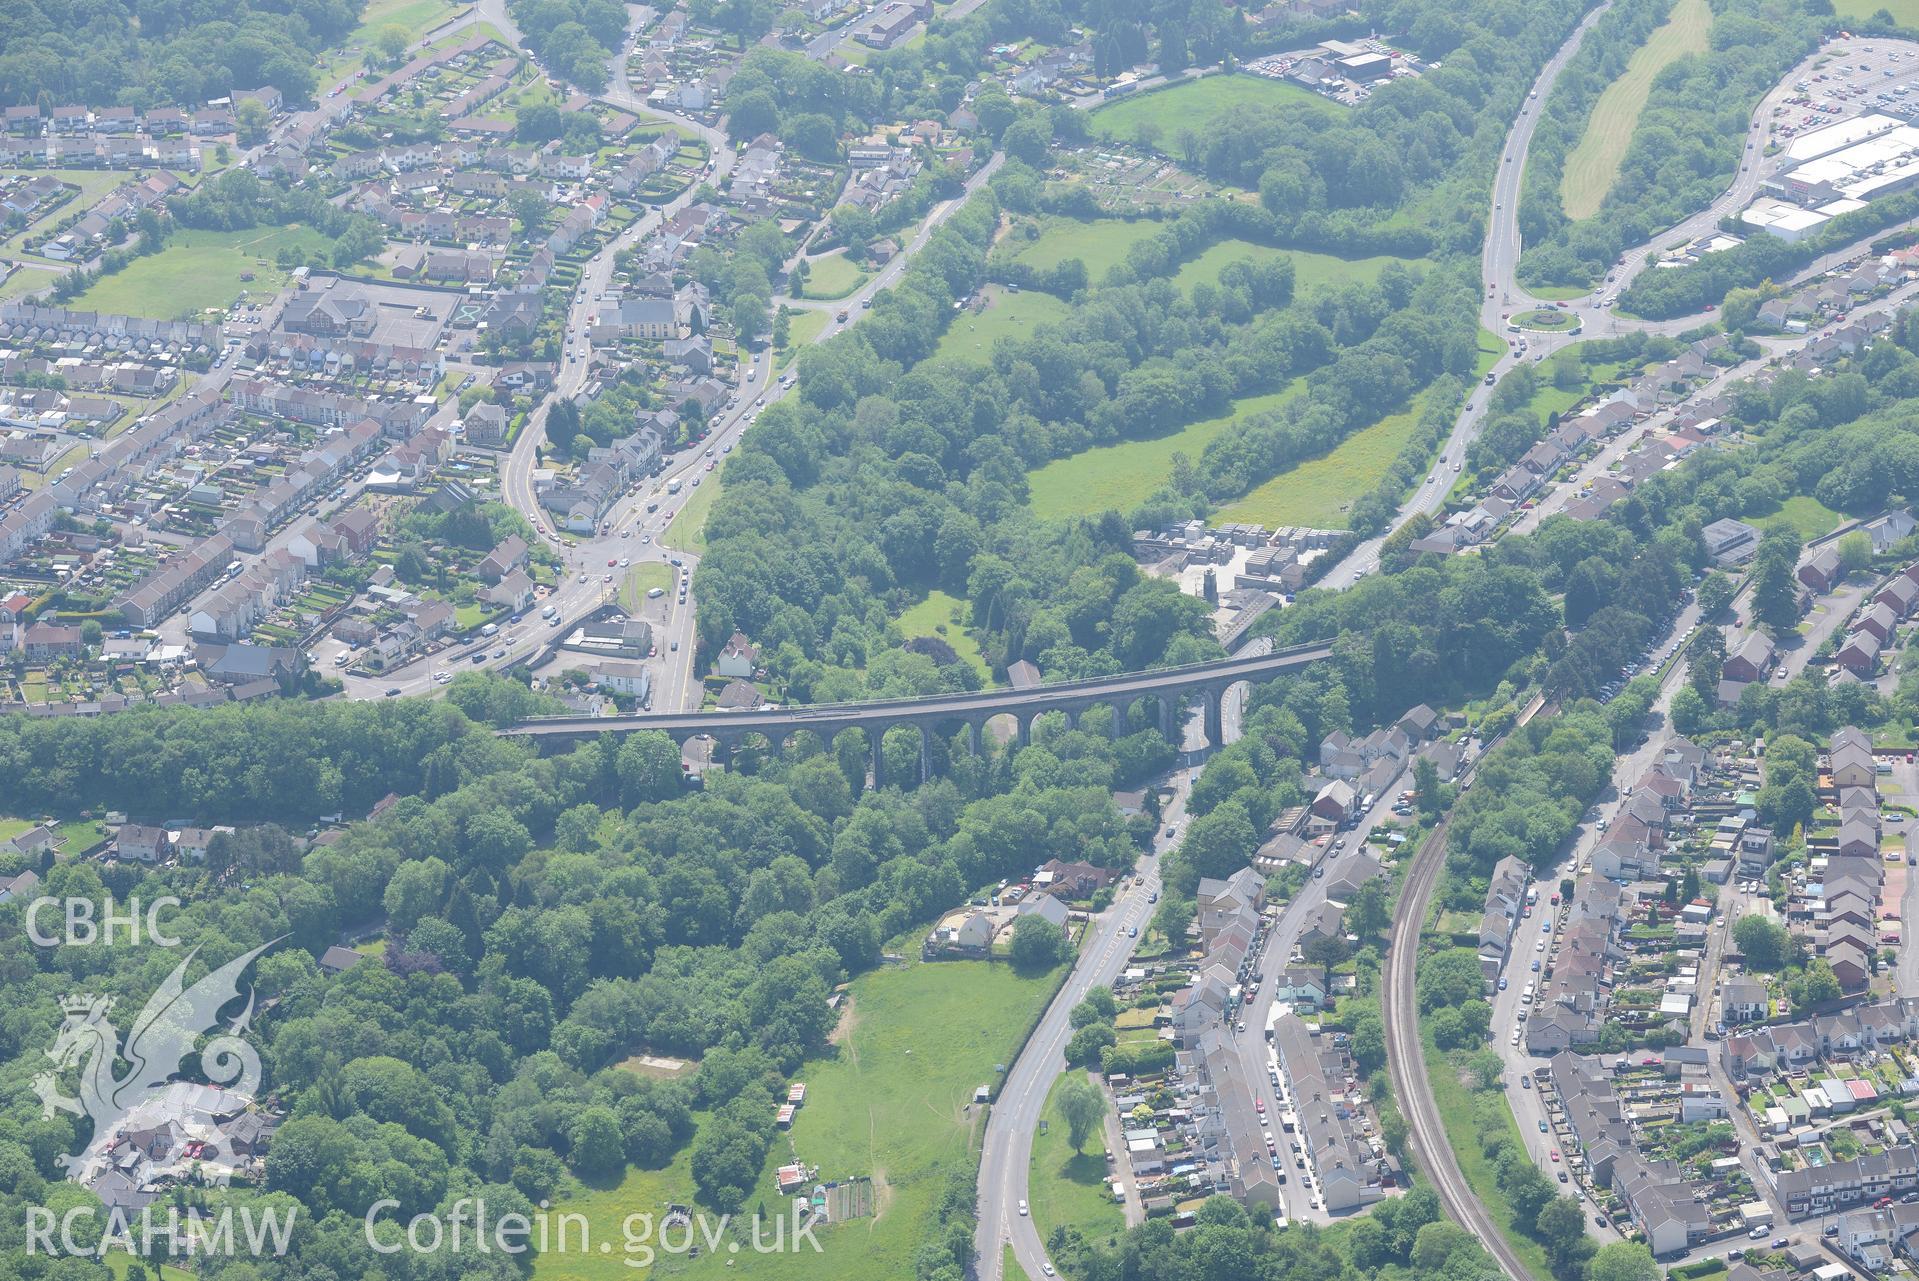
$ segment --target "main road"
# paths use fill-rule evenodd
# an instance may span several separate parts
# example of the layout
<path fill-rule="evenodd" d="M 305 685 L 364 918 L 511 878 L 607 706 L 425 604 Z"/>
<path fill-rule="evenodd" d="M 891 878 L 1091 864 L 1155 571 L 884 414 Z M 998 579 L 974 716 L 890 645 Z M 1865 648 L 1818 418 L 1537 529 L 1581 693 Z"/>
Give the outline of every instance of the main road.
<path fill-rule="evenodd" d="M 503 498 L 531 521 L 543 542 L 562 560 L 563 571 L 552 593 L 541 603 L 557 606 L 558 627 L 527 620 L 482 647 L 487 665 L 520 663 L 613 597 L 633 564 L 666 562 L 670 570 L 691 572 L 698 559 L 689 548 L 670 546 L 663 540 L 673 517 L 701 483 L 717 483 L 717 466 L 766 406 L 797 387 L 795 380 L 782 387 L 768 352 L 742 365 L 742 376 L 726 405 L 711 419 L 704 447 L 683 449 L 661 473 L 623 497 L 603 516 L 600 529 L 564 534 L 539 504 L 534 479 L 552 403 L 581 394 L 593 376 L 590 330 L 601 299 L 611 288 L 615 254 L 640 243 L 691 203 L 702 184 L 722 188 L 738 156 L 723 127 L 660 112 L 648 104 L 629 82 L 625 61 L 633 39 L 632 33 L 611 59 L 609 85 L 597 98 L 617 108 L 694 134 L 707 146 L 708 160 L 699 177 L 670 202 L 643 215 L 589 260 L 567 308 L 560 368 L 552 396 L 539 407 L 499 464 Z M 655 622 L 660 657 L 653 703 L 663 709 L 697 709 L 702 690 L 694 670 L 696 608 L 689 589 L 683 602 L 670 592 Z M 846 299 L 814 339 L 821 342 L 856 323 L 875 295 L 895 283 L 940 225 L 999 170 L 1004 156 L 996 152 L 965 184 L 961 193 L 932 209 L 895 259 Z M 411 693 L 429 691 L 444 656 L 422 660 L 369 684 Z M 471 13 L 519 45 L 525 44 L 503 0 L 481 0 Z"/>
<path fill-rule="evenodd" d="M 1160 887 L 1159 857 L 1174 846 L 1173 834 L 1182 821 L 1193 770 L 1188 766 L 1174 775 L 1175 796 L 1162 812 L 1163 824 L 1139 872 L 1143 883 L 1127 885 L 1107 910 L 1090 920 L 1075 966 L 1008 1072 L 990 1112 L 982 1144 L 978 1186 L 975 1278 L 979 1281 L 1001 1281 L 1005 1248 L 1010 1245 L 1019 1267 L 1028 1279 L 1040 1277 L 1051 1267 L 1036 1225 L 1025 1209 L 1032 1140 L 1042 1118 L 1050 1089 L 1066 1068 L 1064 1049 L 1071 1036 L 1070 1012 L 1094 986 L 1111 985 L 1121 973 L 1135 945 L 1137 932 L 1149 923 Z M 1115 1151 L 1115 1172 L 1124 1170 Z"/>
<path fill-rule="evenodd" d="M 1541 361 L 1558 349 L 1585 338 L 1639 332 L 1675 335 L 1712 320 L 1706 313 L 1654 321 L 1618 316 L 1611 308 L 1618 295 L 1667 245 L 1699 239 L 1754 198 L 1768 169 L 1763 150 L 1772 128 L 1773 111 L 1796 93 L 1795 83 L 1811 74 L 1816 64 L 1878 50 L 1872 57 L 1882 57 L 1885 38 L 1831 40 L 1797 66 L 1759 102 L 1752 115 L 1739 167 L 1728 187 L 1710 205 L 1624 253 L 1618 266 L 1590 294 L 1560 303 L 1545 303 L 1518 283 L 1517 269 L 1523 247 L 1519 226 L 1519 210 L 1531 140 L 1553 86 L 1594 25 L 1610 7 L 1610 0 L 1589 13 L 1541 70 L 1509 131 L 1494 179 L 1488 229 L 1482 250 L 1481 325 L 1500 337 L 1504 350 L 1490 371 L 1495 381 L 1524 360 Z M 1437 513 L 1451 493 L 1471 445 L 1483 425 L 1491 397 L 1473 387 L 1428 476 L 1400 506 L 1393 527 L 1418 514 Z M 1384 534 L 1363 541 L 1318 581 L 1321 586 L 1341 591 L 1377 569 Z M 1551 305 L 1579 323 L 1556 331 L 1511 331 L 1509 316 Z M 1820 274 L 1896 229 L 1882 229 L 1826 256 L 1780 283 L 1793 286 Z"/>

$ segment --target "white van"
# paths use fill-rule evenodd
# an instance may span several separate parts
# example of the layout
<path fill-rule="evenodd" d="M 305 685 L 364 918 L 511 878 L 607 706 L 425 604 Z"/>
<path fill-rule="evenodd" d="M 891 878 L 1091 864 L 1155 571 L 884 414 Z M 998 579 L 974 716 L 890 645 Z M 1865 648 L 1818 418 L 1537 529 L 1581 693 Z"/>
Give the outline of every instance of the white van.
<path fill-rule="evenodd" d="M 481 634 L 485 637 L 492 637 L 497 634 L 498 628 L 496 624 L 488 623 L 481 630 Z"/>

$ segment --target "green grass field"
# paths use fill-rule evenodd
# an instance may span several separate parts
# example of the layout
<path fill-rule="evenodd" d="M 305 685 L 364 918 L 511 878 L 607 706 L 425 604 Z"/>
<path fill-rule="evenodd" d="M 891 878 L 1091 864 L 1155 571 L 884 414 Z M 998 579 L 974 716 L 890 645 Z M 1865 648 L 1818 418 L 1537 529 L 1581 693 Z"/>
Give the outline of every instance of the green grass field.
<path fill-rule="evenodd" d="M 1074 1074 L 1071 1070 L 1058 1078 L 1050 1092 L 1044 1114 L 1046 1130 L 1033 1135 L 1029 1181 L 1030 1214 L 1043 1242 L 1059 1227 L 1077 1228 L 1090 1244 L 1111 1248 L 1124 1228 L 1123 1208 L 1112 1198 L 1107 1181 L 1110 1168 L 1103 1158 L 1104 1136 L 1097 1132 L 1087 1140 L 1084 1150 L 1076 1154 L 1069 1141 L 1067 1125 L 1054 1107 L 1061 1088 Z"/>
<path fill-rule="evenodd" d="M 1231 413 L 1188 425 L 1181 430 L 1155 438 L 1097 446 L 1043 465 L 1028 476 L 1030 505 L 1035 514 L 1047 520 L 1090 515 L 1111 509 L 1125 512 L 1151 495 L 1171 474 L 1174 453 L 1183 453 L 1196 464 L 1207 444 L 1239 419 L 1276 409 L 1302 387 L 1301 380 L 1296 380 L 1281 391 L 1239 400 Z"/>
<path fill-rule="evenodd" d="M 1569 301 L 1584 297 L 1593 291 L 1589 288 L 1574 286 L 1542 285 L 1544 286 L 1527 286 L 1525 292 L 1534 298 L 1546 301 Z"/>
<path fill-rule="evenodd" d="M 1001 338 L 1026 338 L 1041 324 L 1062 320 L 1069 312 L 1068 304 L 1051 295 L 1031 290 L 1011 294 L 999 286 L 987 286 L 988 305 L 982 313 L 962 312 L 952 322 L 934 353 L 937 359 L 966 359 L 985 364 L 990 360 L 993 348 Z"/>
<path fill-rule="evenodd" d="M 243 293 L 270 294 L 285 286 L 289 276 L 273 264 L 282 247 L 292 246 L 303 256 L 329 245 L 328 238 L 316 231 L 296 226 L 285 228 L 259 228 L 228 232 L 189 230 L 177 232 L 161 253 L 136 260 L 124 270 L 99 281 L 69 305 L 77 309 L 169 318 L 230 304 Z M 255 279 L 242 282 L 241 274 L 251 272 Z"/>
<path fill-rule="evenodd" d="M 148 1278 L 158 1277 L 162 1281 L 192 1281 L 195 1273 L 173 1265 L 146 1259 L 144 1266 Z M 124 1281 L 133 1262 L 133 1256 L 122 1251 L 116 1250 L 107 1253 L 101 1261 L 109 1270 L 116 1281 Z"/>
<path fill-rule="evenodd" d="M 1860 19 L 1868 17 L 1882 9 L 1890 12 L 1897 24 L 1907 27 L 1919 26 L 1919 0 L 1834 0 L 1834 8 L 1837 17 L 1844 19 Z"/>
<path fill-rule="evenodd" d="M 704 523 L 719 491 L 724 467 L 723 461 L 712 473 L 704 473 L 703 481 L 699 488 L 681 491 L 682 506 L 658 541 L 673 549 L 701 554 L 705 551 Z"/>
<path fill-rule="evenodd" d="M 968 607 L 965 602 L 945 592 L 934 590 L 923 600 L 900 614 L 896 620 L 905 638 L 931 637 L 943 640 L 951 646 L 962 661 L 973 667 L 985 684 L 992 684 L 991 672 L 987 667 L 977 640 L 964 629 Z"/>
<path fill-rule="evenodd" d="M 1389 415 L 1346 438 L 1325 455 L 1305 461 L 1261 485 L 1217 514 L 1220 520 L 1258 522 L 1272 527 L 1297 524 L 1336 529 L 1348 527 L 1347 511 L 1354 500 L 1377 486 L 1413 433 L 1430 393 L 1423 390 L 1405 410 Z M 1489 369 L 1503 348 L 1496 335 L 1480 330 L 1475 381 Z"/>
<path fill-rule="evenodd" d="M 1413 433 L 1424 398 L 1419 396 L 1412 405 L 1352 434 L 1327 454 L 1306 461 L 1264 483 L 1220 511 L 1219 519 L 1227 521 L 1253 521 L 1272 527 L 1287 525 L 1307 525 L 1315 528 L 1342 529 L 1348 526 L 1347 511 L 1354 500 L 1376 486 Z"/>
<path fill-rule="evenodd" d="M 593 1189 L 556 1203 L 555 1213 L 583 1213 L 589 1226 L 585 1251 L 579 1247 L 577 1229 L 570 1229 L 565 1249 L 549 1249 L 535 1257 L 533 1281 L 605 1281 L 654 1275 L 655 1270 L 627 1266 L 629 1257 L 637 1264 L 644 1256 L 625 1254 L 623 1228 L 631 1225 L 637 1235 L 642 1222 L 633 1216 L 648 1215 L 656 1233 L 669 1204 L 692 1205 L 695 1197 L 688 1146 L 662 1171 L 630 1168 L 617 1186 Z M 613 1249 L 605 1254 L 598 1253 L 598 1241 L 611 1242 Z M 667 1271 L 677 1260 L 664 1256 L 659 1271 Z"/>
<path fill-rule="evenodd" d="M 1682 56 L 1707 50 L 1712 14 L 1706 0 L 1676 0 L 1667 19 L 1631 57 L 1624 74 L 1607 86 L 1595 105 L 1584 134 L 1566 160 L 1561 179 L 1561 201 L 1566 217 L 1578 221 L 1596 213 L 1617 178 L 1639 118 L 1659 73 Z"/>
<path fill-rule="evenodd" d="M 1162 227 L 1151 220 L 1128 221 L 1114 217 L 1089 220 L 1048 216 L 1041 219 L 1040 235 L 1017 249 L 1014 256 L 1020 261 L 1039 269 L 1050 268 L 1075 257 L 1085 265 L 1089 280 L 1095 284 L 1101 282 L 1111 267 L 1121 262 L 1133 244 L 1157 233 Z"/>
<path fill-rule="evenodd" d="M 800 350 L 814 342 L 824 328 L 828 318 L 824 311 L 796 310 L 789 319 L 789 330 L 788 345 L 776 351 L 776 363 L 779 370 L 784 371 L 796 357 Z"/>
<path fill-rule="evenodd" d="M 1250 260 L 1262 262 L 1277 257 L 1291 258 L 1295 272 L 1294 287 L 1295 297 L 1321 285 L 1346 285 L 1357 282 L 1374 283 L 1385 266 L 1395 262 L 1410 266 L 1416 261 L 1385 255 L 1350 259 L 1327 254 L 1273 247 L 1242 240 L 1226 240 L 1215 244 L 1181 267 L 1174 282 L 1188 291 L 1199 281 L 1216 282 L 1222 269 L 1231 263 Z"/>
<path fill-rule="evenodd" d="M 1740 519 L 1759 525 L 1783 521 L 1794 529 L 1803 541 L 1830 533 L 1845 519 L 1841 514 L 1826 507 L 1813 497 L 1801 495 L 1789 498 L 1769 510 L 1756 510 L 1742 513 Z"/>
<path fill-rule="evenodd" d="M 808 298 L 837 300 L 849 296 L 870 278 L 870 272 L 849 260 L 843 252 L 808 261 L 808 273 L 804 296 Z"/>
<path fill-rule="evenodd" d="M 1193 127 L 1203 134 L 1216 122 L 1233 116 L 1266 114 L 1282 109 L 1331 112 L 1335 106 L 1302 86 L 1248 74 L 1230 74 L 1185 81 L 1171 87 L 1133 95 L 1096 108 L 1088 118 L 1092 132 L 1100 138 L 1129 143 L 1140 141 L 1140 125 L 1147 124 L 1149 133 L 1157 126 L 1151 145 L 1172 154 L 1178 154 L 1177 127 Z"/>
<path fill-rule="evenodd" d="M 25 295 L 50 288 L 58 281 L 61 272 L 40 270 L 22 265 L 18 267 L 0 283 L 0 301 L 9 301 Z"/>
<path fill-rule="evenodd" d="M 333 53 L 320 71 L 319 85 L 325 89 L 362 64 L 366 52 L 373 47 L 375 36 L 385 25 L 398 25 L 406 29 L 410 44 L 419 41 L 428 32 L 454 16 L 461 7 L 446 0 L 369 0 L 362 14 L 360 23 L 344 42 L 342 50 Z"/>
<path fill-rule="evenodd" d="M 629 613 L 638 610 L 648 591 L 654 588 L 671 589 L 674 579 L 674 572 L 669 565 L 659 562 L 646 562 L 632 565 L 620 587 L 620 600 Z"/>
<path fill-rule="evenodd" d="M 868 973 L 858 979 L 832 1055 L 800 1069 L 809 1094 L 790 1132 L 775 1144 L 758 1186 L 748 1195 L 745 1217 L 762 1204 L 771 1216 L 784 1205 L 773 1182 L 774 1168 L 795 1158 L 818 1167 L 821 1180 L 869 1174 L 876 1184 L 878 1215 L 815 1230 L 823 1251 L 757 1255 L 745 1244 L 735 1255 L 723 1247 L 696 1260 L 662 1260 L 659 1273 L 695 1279 L 744 1276 L 760 1281 L 893 1281 L 913 1275 L 913 1255 L 937 1228 L 930 1219 L 948 1172 L 972 1170 L 984 1113 L 969 1103 L 976 1087 L 992 1084 L 995 1065 L 1010 1062 L 1021 1034 L 1056 989 L 1063 970 L 1040 978 L 1020 978 L 1007 965 L 970 961 L 908 964 Z M 605 1281 L 636 1274 L 613 1261 L 576 1259 L 568 1277 L 583 1281 Z M 588 1199 L 605 1216 L 641 1208 L 616 1195 Z M 660 1200 L 675 1194 L 675 1164 L 659 1185 L 641 1184 L 640 1194 Z M 563 1281 L 556 1271 L 540 1281 Z"/>

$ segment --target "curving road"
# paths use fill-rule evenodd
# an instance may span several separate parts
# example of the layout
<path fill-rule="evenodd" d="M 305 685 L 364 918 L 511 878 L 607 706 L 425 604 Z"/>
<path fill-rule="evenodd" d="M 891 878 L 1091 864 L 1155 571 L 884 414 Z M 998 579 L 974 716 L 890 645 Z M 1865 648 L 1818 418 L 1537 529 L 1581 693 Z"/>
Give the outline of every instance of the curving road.
<path fill-rule="evenodd" d="M 1577 299 L 1547 304 L 1519 285 L 1516 273 L 1522 247 L 1518 216 L 1527 157 L 1540 114 L 1557 79 L 1610 4 L 1609 0 L 1589 13 L 1539 73 L 1508 134 L 1493 185 L 1492 208 L 1482 256 L 1481 324 L 1500 337 L 1506 348 L 1490 370 L 1496 380 L 1522 361 L 1542 361 L 1560 348 L 1585 339 L 1637 332 L 1677 335 L 1712 319 L 1708 312 L 1652 322 L 1618 315 L 1610 306 L 1661 248 L 1708 234 L 1725 217 L 1745 207 L 1757 193 L 1767 169 L 1763 150 L 1772 130 L 1773 110 L 1798 91 L 1792 87 L 1820 62 L 1893 43 L 1883 38 L 1829 41 L 1795 67 L 1759 103 L 1752 114 L 1740 167 L 1729 186 L 1708 206 L 1623 254 L 1621 262 L 1596 289 Z M 1393 528 L 1417 514 L 1437 512 L 1451 492 L 1470 445 L 1482 426 L 1489 398 L 1474 387 L 1426 480 L 1400 505 Z M 1378 567 L 1383 534 L 1360 544 L 1318 581 L 1320 586 L 1342 591 Z M 1510 332 L 1509 317 L 1540 306 L 1552 306 L 1578 321 L 1581 332 Z M 1797 284 L 1825 272 L 1893 231 L 1884 228 L 1822 258 L 1782 283 Z"/>
<path fill-rule="evenodd" d="M 1517 218 L 1525 164 L 1534 131 L 1556 80 L 1578 51 L 1587 33 L 1612 4 L 1609 0 L 1589 12 L 1539 72 L 1508 133 L 1493 184 L 1493 206 L 1482 252 L 1481 324 L 1495 334 L 1503 334 L 1502 298 L 1515 287 L 1512 282 L 1521 246 Z M 1473 388 L 1427 477 L 1404 502 L 1387 532 L 1416 514 L 1433 512 L 1443 504 L 1484 421 L 1490 397 Z M 1386 533 L 1364 541 L 1318 581 L 1319 586 L 1342 591 L 1378 568 L 1380 549 Z M 1526 358 L 1526 352 L 1506 340 L 1503 352 L 1488 372 L 1497 380 Z"/>
<path fill-rule="evenodd" d="M 441 670 L 463 670 L 472 653 L 483 653 L 482 667 L 510 666 L 528 660 L 612 598 L 630 569 L 618 561 L 666 563 L 677 572 L 697 566 L 697 556 L 663 541 L 672 519 L 701 482 L 717 483 L 716 468 L 767 404 L 797 388 L 796 381 L 782 388 L 769 353 L 760 352 L 746 368 L 733 397 L 709 420 L 709 437 L 699 448 L 685 448 L 664 470 L 621 498 L 602 518 L 603 532 L 564 534 L 539 505 L 533 479 L 552 403 L 581 393 L 592 377 L 590 329 L 601 295 L 611 288 L 615 253 L 637 244 L 690 204 L 702 183 L 722 186 L 738 156 L 722 128 L 652 109 L 630 84 L 625 67 L 632 36 L 612 57 L 610 84 L 597 98 L 620 109 L 697 134 L 708 147 L 708 161 L 697 182 L 669 203 L 650 211 L 605 246 L 587 263 L 568 307 L 560 369 L 552 397 L 542 403 L 500 463 L 503 497 L 531 521 L 543 542 L 562 559 L 564 571 L 550 596 L 537 603 L 558 607 L 556 627 L 530 617 L 504 628 L 499 636 L 412 663 L 371 680 L 349 681 L 349 691 L 362 697 L 397 688 L 402 694 L 430 693 Z M 683 603 L 672 593 L 644 613 L 655 626 L 661 669 L 655 684 L 654 706 L 673 710 L 697 708 L 702 690 L 694 670 L 696 609 L 690 588 Z M 897 281 L 912 258 L 962 203 L 997 173 L 1004 156 L 996 153 L 968 180 L 959 196 L 935 206 L 896 258 L 838 307 L 814 341 L 823 341 L 856 323 L 874 296 Z M 514 43 L 525 43 L 503 0 L 479 0 L 466 21 L 488 21 Z M 668 494 L 668 484 L 678 481 L 680 493 Z"/>
<path fill-rule="evenodd" d="M 1145 883 L 1124 888 L 1111 907 L 1090 922 L 1075 966 L 1006 1076 L 990 1112 L 981 1150 L 978 1187 L 975 1281 L 1001 1281 L 1005 1247 L 1009 1244 L 1025 1277 L 1039 1279 L 1050 1265 L 1034 1219 L 1021 1211 L 1027 1188 L 1032 1145 L 1050 1088 L 1065 1069 L 1064 1048 L 1071 1035 L 1070 1012 L 1093 986 L 1110 985 L 1122 972 L 1135 944 L 1132 932 L 1144 927 L 1157 909 L 1150 901 L 1160 891 L 1159 858 L 1176 843 L 1169 834 L 1182 824 L 1193 769 L 1183 769 L 1174 777 L 1175 797 L 1164 809 L 1162 827 L 1139 873 Z"/>

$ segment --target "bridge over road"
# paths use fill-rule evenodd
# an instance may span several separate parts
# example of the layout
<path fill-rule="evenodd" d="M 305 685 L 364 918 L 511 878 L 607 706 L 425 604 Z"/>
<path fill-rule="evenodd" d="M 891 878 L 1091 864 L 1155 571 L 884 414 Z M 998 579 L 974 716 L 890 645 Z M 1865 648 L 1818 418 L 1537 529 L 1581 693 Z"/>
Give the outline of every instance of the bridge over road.
<path fill-rule="evenodd" d="M 1071 682 L 856 703 L 821 704 L 737 712 L 660 712 L 605 717 L 567 716 L 529 719 L 502 731 L 510 735 L 565 741 L 605 734 L 655 729 L 682 745 L 698 736 L 713 739 L 720 759 L 750 737 L 764 738 L 775 752 L 796 732 L 809 731 L 827 740 L 848 729 L 863 731 L 869 740 L 877 784 L 881 759 L 880 744 L 887 729 L 910 725 L 920 732 L 922 770 L 927 769 L 929 736 L 945 724 L 965 725 L 972 750 L 978 753 L 983 726 L 998 716 L 1014 717 L 1022 744 L 1028 740 L 1033 719 L 1046 712 L 1061 711 L 1073 725 L 1084 711 L 1103 704 L 1113 709 L 1112 732 L 1116 737 L 1129 731 L 1135 703 L 1152 700 L 1162 732 L 1174 733 L 1181 710 L 1196 697 L 1204 700 L 1207 739 L 1215 746 L 1223 744 L 1222 700 L 1236 683 L 1263 681 L 1329 658 L 1330 645 L 1316 644 L 1260 654 L 1245 654 L 1202 663 Z"/>

